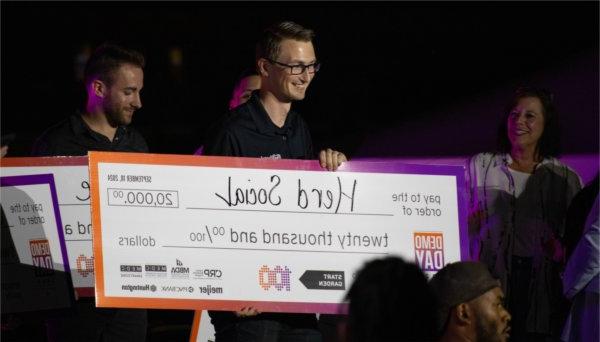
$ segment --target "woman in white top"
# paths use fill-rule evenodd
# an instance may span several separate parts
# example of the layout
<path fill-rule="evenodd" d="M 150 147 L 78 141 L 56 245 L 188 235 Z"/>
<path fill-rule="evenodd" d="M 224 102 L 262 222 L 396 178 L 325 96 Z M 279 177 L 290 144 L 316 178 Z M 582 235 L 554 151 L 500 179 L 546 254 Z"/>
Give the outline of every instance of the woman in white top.
<path fill-rule="evenodd" d="M 558 335 L 564 319 L 564 303 L 561 291 L 560 273 L 564 263 L 564 250 L 561 241 L 565 231 L 564 221 L 568 205 L 581 186 L 581 180 L 576 173 L 555 159 L 559 147 L 557 114 L 553 102 L 552 95 L 545 91 L 531 88 L 520 88 L 508 108 L 499 133 L 499 153 L 480 153 L 471 159 L 468 172 L 469 188 L 471 192 L 469 227 L 471 254 L 472 258 L 486 263 L 492 274 L 500 279 L 506 296 L 506 304 L 512 316 L 512 341 L 541 341 L 550 340 Z"/>

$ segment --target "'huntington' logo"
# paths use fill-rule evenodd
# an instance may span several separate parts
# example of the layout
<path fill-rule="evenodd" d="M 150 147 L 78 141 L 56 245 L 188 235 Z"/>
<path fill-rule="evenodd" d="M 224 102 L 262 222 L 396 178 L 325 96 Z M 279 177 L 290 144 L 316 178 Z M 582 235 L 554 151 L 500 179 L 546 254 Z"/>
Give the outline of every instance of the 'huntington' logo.
<path fill-rule="evenodd" d="M 415 232 L 414 235 L 415 261 L 423 271 L 437 271 L 443 268 L 445 264 L 444 259 L 444 252 L 443 235 L 442 233 L 428 232 Z"/>
<path fill-rule="evenodd" d="M 272 271 L 264 264 L 259 270 L 259 285 L 265 290 L 269 290 L 272 286 L 280 292 L 284 287 L 288 291 L 290 291 L 290 276 L 291 272 L 287 266 L 282 267 L 277 265 Z"/>

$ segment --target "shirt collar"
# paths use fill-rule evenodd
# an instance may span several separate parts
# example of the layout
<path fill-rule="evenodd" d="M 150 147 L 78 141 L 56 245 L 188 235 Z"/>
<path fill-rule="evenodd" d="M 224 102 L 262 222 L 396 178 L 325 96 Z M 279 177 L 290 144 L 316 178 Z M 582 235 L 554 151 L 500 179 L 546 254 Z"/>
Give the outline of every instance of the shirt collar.
<path fill-rule="evenodd" d="M 272 121 L 261 102 L 259 96 L 259 90 L 253 92 L 251 97 L 248 102 L 250 102 L 248 107 L 253 120 L 259 132 L 263 134 L 285 134 L 290 132 L 293 128 L 297 114 L 292 110 L 289 111 L 286 117 L 284 124 L 281 128 L 276 126 Z"/>
<path fill-rule="evenodd" d="M 79 112 L 71 116 L 71 124 L 73 131 L 76 135 L 81 135 L 86 134 L 90 136 L 94 139 L 98 141 L 103 140 L 109 140 L 106 136 L 92 130 L 82 118 L 82 114 L 83 113 Z M 113 142 L 117 141 L 122 140 L 123 136 L 127 133 L 127 126 L 118 126 L 115 135 L 115 139 L 113 139 Z"/>
<path fill-rule="evenodd" d="M 508 165 L 512 164 L 513 160 L 510 154 L 511 153 L 505 153 L 503 157 L 504 163 L 505 166 L 508 167 Z M 537 164 L 536 165 L 536 169 L 544 164 L 551 163 L 552 163 L 552 158 L 544 158 L 542 161 Z"/>

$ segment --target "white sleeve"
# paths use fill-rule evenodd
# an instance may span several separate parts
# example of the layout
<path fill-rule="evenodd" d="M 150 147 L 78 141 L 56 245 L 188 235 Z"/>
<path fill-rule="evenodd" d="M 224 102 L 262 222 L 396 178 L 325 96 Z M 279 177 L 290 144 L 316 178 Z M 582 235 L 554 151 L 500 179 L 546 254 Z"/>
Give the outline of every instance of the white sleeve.
<path fill-rule="evenodd" d="M 588 217 L 583 235 L 574 250 L 566 266 L 563 279 L 563 292 L 568 299 L 572 298 L 580 291 L 596 276 L 600 273 L 600 230 L 598 214 L 599 214 L 599 197 L 597 196 L 593 207 Z"/>

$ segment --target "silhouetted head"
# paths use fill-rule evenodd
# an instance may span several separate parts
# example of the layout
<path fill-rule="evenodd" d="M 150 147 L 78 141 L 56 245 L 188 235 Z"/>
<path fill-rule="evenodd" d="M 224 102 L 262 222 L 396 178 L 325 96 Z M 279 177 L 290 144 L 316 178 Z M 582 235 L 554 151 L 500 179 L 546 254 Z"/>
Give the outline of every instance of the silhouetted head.
<path fill-rule="evenodd" d="M 348 335 L 351 342 L 366 341 L 431 341 L 434 337 L 435 329 L 435 300 L 428 286 L 426 277 L 416 265 L 404 262 L 400 257 L 389 257 L 370 261 L 359 271 L 347 296 L 349 300 Z"/>

